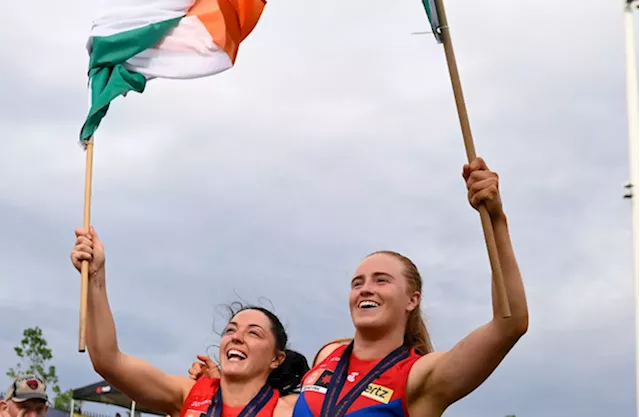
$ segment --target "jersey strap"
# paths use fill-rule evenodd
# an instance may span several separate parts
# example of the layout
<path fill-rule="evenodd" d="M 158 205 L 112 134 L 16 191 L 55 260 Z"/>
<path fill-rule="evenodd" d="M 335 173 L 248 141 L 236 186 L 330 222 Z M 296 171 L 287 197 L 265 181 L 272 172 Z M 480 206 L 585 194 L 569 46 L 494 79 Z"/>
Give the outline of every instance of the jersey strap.
<path fill-rule="evenodd" d="M 384 358 L 370 371 L 338 402 L 339 397 L 348 375 L 348 370 L 349 360 L 353 350 L 353 342 L 351 342 L 342 354 L 339 362 L 329 384 L 325 398 L 323 402 L 320 417 L 343 417 L 351 405 L 358 397 L 371 383 L 385 372 L 401 361 L 410 357 L 410 351 L 405 346 L 401 346 L 389 354 Z"/>
<path fill-rule="evenodd" d="M 267 385 L 265 385 L 247 405 L 243 409 L 237 417 L 254 417 L 265 407 L 274 394 L 272 388 Z M 223 401 L 222 400 L 222 389 L 219 387 L 206 413 L 206 417 L 221 417 Z"/>

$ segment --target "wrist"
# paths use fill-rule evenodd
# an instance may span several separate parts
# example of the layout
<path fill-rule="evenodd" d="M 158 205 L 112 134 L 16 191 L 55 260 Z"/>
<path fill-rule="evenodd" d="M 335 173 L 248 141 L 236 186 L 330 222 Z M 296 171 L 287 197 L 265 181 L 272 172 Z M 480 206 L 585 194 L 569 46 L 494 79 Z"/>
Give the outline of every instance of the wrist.
<path fill-rule="evenodd" d="M 105 267 L 101 267 L 101 268 L 94 272 L 89 274 L 89 282 L 93 285 L 100 287 L 104 287 L 106 279 Z"/>

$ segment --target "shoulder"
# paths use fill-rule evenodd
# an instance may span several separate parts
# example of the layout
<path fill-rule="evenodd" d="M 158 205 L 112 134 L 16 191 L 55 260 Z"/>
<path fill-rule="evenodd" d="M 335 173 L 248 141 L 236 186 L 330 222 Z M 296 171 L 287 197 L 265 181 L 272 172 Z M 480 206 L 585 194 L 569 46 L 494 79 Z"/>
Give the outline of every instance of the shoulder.
<path fill-rule="evenodd" d="M 182 376 L 178 375 L 167 375 L 169 382 L 179 388 L 181 393 L 182 401 L 186 399 L 190 392 L 196 384 L 196 381 L 187 377 Z"/>
<path fill-rule="evenodd" d="M 203 376 L 196 381 L 186 377 L 182 377 L 183 381 L 182 380 L 183 398 L 186 398 L 190 396 L 208 394 L 216 390 L 220 382 L 220 378 L 211 378 Z"/>
<path fill-rule="evenodd" d="M 419 358 L 412 366 L 407 379 L 407 395 L 409 398 L 422 392 L 425 382 L 438 362 L 446 355 L 446 352 L 441 351 L 439 352 L 435 352 L 429 353 Z"/>
<path fill-rule="evenodd" d="M 320 349 L 316 355 L 312 364 L 312 367 L 317 365 L 326 359 L 330 355 L 338 348 L 342 346 L 348 345 L 353 339 L 348 339 L 338 339 L 330 342 L 326 344 L 322 347 Z"/>
<path fill-rule="evenodd" d="M 183 388 L 183 400 L 181 406 L 181 411 L 180 415 L 184 415 L 189 410 L 196 410 L 202 413 L 206 411 L 211 401 L 212 397 L 216 392 L 219 386 L 220 380 L 216 378 L 201 377 L 196 381 L 192 380 L 189 378 L 185 378 L 186 382 Z"/>

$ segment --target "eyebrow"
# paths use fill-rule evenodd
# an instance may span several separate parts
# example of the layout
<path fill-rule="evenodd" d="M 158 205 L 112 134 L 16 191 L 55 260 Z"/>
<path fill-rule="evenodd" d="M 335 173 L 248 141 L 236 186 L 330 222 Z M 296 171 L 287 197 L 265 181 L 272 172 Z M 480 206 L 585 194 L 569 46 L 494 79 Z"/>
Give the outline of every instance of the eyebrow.
<path fill-rule="evenodd" d="M 371 275 L 373 275 L 373 277 L 380 277 L 382 276 L 387 277 L 392 279 L 396 279 L 391 275 L 383 272 L 375 272 Z M 352 279 L 352 282 L 357 279 L 363 279 L 365 275 L 361 274 L 356 276 Z"/>
<path fill-rule="evenodd" d="M 249 328 L 256 327 L 262 329 L 264 331 L 265 329 L 261 326 L 257 324 L 253 324 L 253 323 L 248 325 Z M 237 327 L 238 327 L 238 324 L 236 322 L 232 321 L 227 324 L 229 325 L 233 325 Z"/>

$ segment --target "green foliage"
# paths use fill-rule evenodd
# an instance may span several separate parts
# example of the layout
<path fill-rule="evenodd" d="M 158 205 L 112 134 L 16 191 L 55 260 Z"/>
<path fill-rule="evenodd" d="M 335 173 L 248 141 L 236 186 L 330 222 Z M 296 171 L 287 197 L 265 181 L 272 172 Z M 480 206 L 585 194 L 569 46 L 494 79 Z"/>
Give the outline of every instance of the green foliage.
<path fill-rule="evenodd" d="M 23 331 L 23 337 L 19 345 L 14 347 L 14 350 L 19 359 L 18 364 L 13 368 L 9 368 L 6 375 L 13 379 L 20 375 L 29 374 L 34 374 L 42 379 L 42 380 L 56 395 L 54 399 L 54 408 L 62 410 L 69 410 L 71 405 L 72 395 L 72 390 L 62 391 L 58 384 L 58 379 L 55 366 L 49 364 L 53 361 L 52 351 L 49 347 L 41 329 L 37 326 L 34 328 L 28 328 Z M 74 408 L 78 411 L 81 406 L 81 402 L 76 402 Z"/>
<path fill-rule="evenodd" d="M 54 388 L 55 393 L 56 391 L 56 396 L 54 400 L 54 408 L 61 410 L 70 411 L 72 398 L 72 394 L 73 390 L 69 390 L 62 392 L 58 387 L 58 391 Z M 81 411 L 82 402 L 78 401 L 74 401 L 74 412 L 80 413 Z"/>
<path fill-rule="evenodd" d="M 52 351 L 47 346 L 47 342 L 43 335 L 42 330 L 38 327 L 34 328 L 28 328 L 23 331 L 23 337 L 19 346 L 15 346 L 14 350 L 20 361 L 15 368 L 11 368 L 7 371 L 7 375 L 11 378 L 15 378 L 19 375 L 28 374 L 34 374 L 38 376 L 49 386 L 56 390 L 58 379 L 55 366 L 51 365 L 47 367 L 49 361 L 53 359 Z"/>

